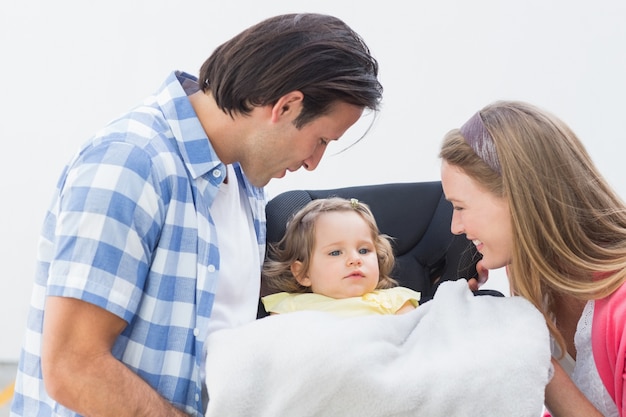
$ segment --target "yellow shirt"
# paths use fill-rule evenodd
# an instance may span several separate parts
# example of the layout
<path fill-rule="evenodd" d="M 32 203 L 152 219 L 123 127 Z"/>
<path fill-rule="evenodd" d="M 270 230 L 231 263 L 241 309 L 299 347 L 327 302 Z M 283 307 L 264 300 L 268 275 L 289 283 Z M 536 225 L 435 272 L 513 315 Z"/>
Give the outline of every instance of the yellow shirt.
<path fill-rule="evenodd" d="M 281 292 L 263 297 L 262 301 L 267 312 L 280 314 L 291 312 L 308 310 L 325 311 L 345 317 L 350 317 L 377 314 L 394 314 L 408 301 L 417 308 L 420 297 L 420 293 L 405 287 L 393 287 L 395 288 L 377 290 L 359 297 L 337 299 L 314 293 L 291 293 Z"/>

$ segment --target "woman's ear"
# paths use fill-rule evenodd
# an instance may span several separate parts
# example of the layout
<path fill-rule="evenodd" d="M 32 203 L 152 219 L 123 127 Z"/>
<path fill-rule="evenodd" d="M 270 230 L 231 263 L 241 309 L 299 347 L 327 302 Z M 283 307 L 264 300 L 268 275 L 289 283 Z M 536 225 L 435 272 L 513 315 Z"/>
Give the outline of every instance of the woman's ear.
<path fill-rule="evenodd" d="M 290 269 L 296 280 L 299 284 L 305 287 L 311 286 L 310 278 L 306 275 L 306 271 L 304 271 L 303 265 L 301 261 L 296 261 L 291 264 Z"/>

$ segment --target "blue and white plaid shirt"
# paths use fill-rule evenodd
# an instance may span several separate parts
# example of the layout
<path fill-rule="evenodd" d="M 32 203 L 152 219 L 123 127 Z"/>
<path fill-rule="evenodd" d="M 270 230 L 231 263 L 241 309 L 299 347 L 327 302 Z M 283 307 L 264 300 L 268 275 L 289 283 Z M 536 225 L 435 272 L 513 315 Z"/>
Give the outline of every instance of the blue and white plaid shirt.
<path fill-rule="evenodd" d="M 132 111 L 108 125 L 86 144 L 67 166 L 58 184 L 58 192 L 46 216 L 39 247 L 38 264 L 25 341 L 20 359 L 11 416 L 77 415 L 54 402 L 45 392 L 42 379 L 40 354 L 44 303 L 47 295 L 78 298 L 106 309 L 129 323 L 114 345 L 112 353 L 172 403 L 192 415 L 203 416 L 200 376 L 201 357 L 216 287 L 220 258 L 215 226 L 209 214 L 209 209 L 226 174 L 226 167 L 219 160 L 197 118 L 183 87 L 198 81 L 188 74 L 177 72 L 171 74 L 158 92 Z M 237 165 L 236 172 L 250 202 L 261 260 L 265 249 L 265 191 L 248 183 Z"/>

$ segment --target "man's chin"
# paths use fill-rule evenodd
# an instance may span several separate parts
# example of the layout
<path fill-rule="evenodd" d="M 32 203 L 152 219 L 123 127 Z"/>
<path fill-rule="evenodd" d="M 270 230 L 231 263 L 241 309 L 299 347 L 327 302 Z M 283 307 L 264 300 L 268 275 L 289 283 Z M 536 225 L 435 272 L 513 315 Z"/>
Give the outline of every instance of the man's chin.
<path fill-rule="evenodd" d="M 258 188 L 264 187 L 272 180 L 277 179 L 281 179 L 285 177 L 287 173 L 287 170 L 284 170 L 280 172 L 271 177 L 267 178 L 254 178 L 247 176 L 248 181 L 256 187 L 260 187 Z"/>
<path fill-rule="evenodd" d="M 262 180 L 264 181 L 258 180 L 255 181 L 248 179 L 252 185 L 258 188 L 262 188 L 266 186 L 267 186 L 271 179 L 271 178 L 266 180 Z"/>

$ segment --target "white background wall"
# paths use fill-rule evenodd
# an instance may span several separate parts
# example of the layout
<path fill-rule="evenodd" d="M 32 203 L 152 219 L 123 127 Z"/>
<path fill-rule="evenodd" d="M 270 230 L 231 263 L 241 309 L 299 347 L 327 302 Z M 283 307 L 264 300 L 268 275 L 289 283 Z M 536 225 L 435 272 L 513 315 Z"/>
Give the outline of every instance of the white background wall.
<path fill-rule="evenodd" d="M 623 167 L 626 133 L 626 3 L 622 0 L 536 0 L 514 1 L 495 0 L 379 1 L 318 0 L 228 1 L 196 0 L 111 0 L 103 2 L 23 0 L 0 3 L 0 137 L 3 143 L 0 155 L 1 194 L 0 225 L 0 361 L 18 358 L 29 300 L 39 228 L 60 171 L 79 144 L 109 120 L 134 105 L 157 88 L 171 70 L 180 69 L 194 74 L 216 46 L 255 22 L 275 14 L 304 11 L 336 14 L 363 36 L 380 63 L 380 77 L 385 89 L 383 108 L 366 138 L 348 151 L 332 155 L 359 136 L 371 120 L 371 115 L 355 126 L 329 153 L 316 172 L 295 173 L 268 186 L 271 194 L 294 188 L 331 188 L 350 185 L 439 179 L 438 147 L 445 132 L 460 125 L 481 106 L 498 99 L 522 99 L 541 106 L 563 118 L 578 133 L 605 174 L 622 195 L 626 195 Z M 499 285 L 501 277 L 494 277 L 491 284 Z"/>

